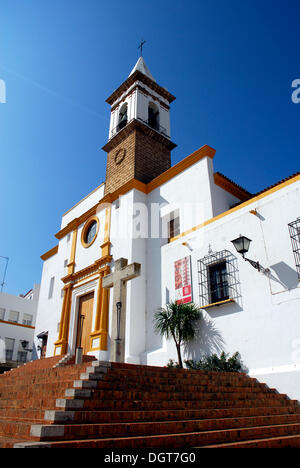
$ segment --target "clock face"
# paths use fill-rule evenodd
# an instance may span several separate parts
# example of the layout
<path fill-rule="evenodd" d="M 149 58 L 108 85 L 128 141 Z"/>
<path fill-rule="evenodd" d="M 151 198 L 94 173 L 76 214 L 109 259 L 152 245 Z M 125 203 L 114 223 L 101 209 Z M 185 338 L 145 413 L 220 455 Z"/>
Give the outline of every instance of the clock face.
<path fill-rule="evenodd" d="M 120 149 L 116 152 L 115 159 L 114 157 L 115 161 L 116 165 L 117 165 L 121 164 L 124 159 L 126 155 L 126 149 L 122 148 Z"/>

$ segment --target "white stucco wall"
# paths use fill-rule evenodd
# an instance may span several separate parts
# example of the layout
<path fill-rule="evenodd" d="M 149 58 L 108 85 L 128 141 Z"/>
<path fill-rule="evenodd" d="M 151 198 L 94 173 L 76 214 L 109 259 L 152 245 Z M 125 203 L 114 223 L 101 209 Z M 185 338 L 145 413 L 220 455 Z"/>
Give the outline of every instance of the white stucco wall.
<path fill-rule="evenodd" d="M 157 284 L 153 275 L 148 296 L 153 296 L 158 289 L 160 279 L 162 306 L 167 299 L 174 299 L 174 261 L 191 254 L 192 264 L 193 290 L 194 303 L 199 304 L 198 270 L 197 261 L 208 254 L 209 248 L 217 252 L 225 249 L 231 252 L 237 259 L 241 296 L 236 303 L 213 308 L 203 312 L 204 319 L 200 327 L 198 340 L 191 344 L 185 352 L 185 358 L 199 359 L 204 353 L 225 351 L 231 353 L 239 351 L 245 364 L 253 376 L 262 376 L 268 382 L 277 384 L 287 393 L 300 396 L 289 383 L 293 380 L 285 369 L 293 368 L 296 380 L 298 377 L 299 367 L 295 366 L 295 351 L 300 341 L 300 288 L 287 224 L 299 217 L 300 182 L 295 183 L 232 213 L 191 234 L 161 248 L 161 272 Z M 143 356 L 146 363 L 160 365 L 166 363 L 170 358 L 177 359 L 174 344 L 160 339 L 161 349 L 157 348 L 159 340 L 149 328 L 149 318 L 147 324 L 147 338 L 148 352 Z M 231 241 L 242 234 L 253 240 L 247 256 L 270 270 L 270 275 L 261 274 L 236 253 Z M 252 209 L 257 209 L 258 216 L 249 213 Z M 182 245 L 186 241 L 192 250 Z M 151 352 L 148 351 L 152 341 L 154 345 Z M 149 317 L 154 312 L 148 310 Z"/>
<path fill-rule="evenodd" d="M 104 184 L 101 184 L 96 188 L 89 194 L 84 198 L 78 202 L 75 206 L 62 215 L 61 230 L 69 223 L 74 219 L 80 216 L 86 212 L 91 208 L 97 204 L 103 197 L 104 193 Z"/>
<path fill-rule="evenodd" d="M 67 243 L 66 237 L 61 244 L 62 248 L 57 251 L 59 252 L 44 262 L 43 266 L 39 301 L 38 305 L 35 335 L 35 343 L 36 347 L 40 345 L 40 342 L 36 336 L 43 332 L 48 332 L 48 343 L 46 356 L 49 357 L 54 355 L 54 343 L 58 337 L 58 325 L 60 321 L 63 297 L 62 296 L 62 289 L 64 285 L 61 279 L 66 273 L 66 268 L 64 268 L 64 261 L 66 257 L 66 253 L 67 245 L 63 245 Z M 52 277 L 54 277 L 54 283 L 53 294 L 51 298 L 49 298 L 49 294 L 50 282 Z"/>

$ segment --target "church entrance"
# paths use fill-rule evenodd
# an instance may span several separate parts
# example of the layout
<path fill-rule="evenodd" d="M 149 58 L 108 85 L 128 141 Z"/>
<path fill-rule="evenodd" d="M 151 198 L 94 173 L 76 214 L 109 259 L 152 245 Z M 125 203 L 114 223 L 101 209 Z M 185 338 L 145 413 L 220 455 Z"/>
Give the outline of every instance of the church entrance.
<path fill-rule="evenodd" d="M 90 293 L 79 298 L 79 305 L 77 325 L 77 334 L 76 347 L 81 347 L 83 350 L 83 355 L 90 351 L 90 337 L 92 325 L 93 310 L 94 298 L 94 293 Z"/>

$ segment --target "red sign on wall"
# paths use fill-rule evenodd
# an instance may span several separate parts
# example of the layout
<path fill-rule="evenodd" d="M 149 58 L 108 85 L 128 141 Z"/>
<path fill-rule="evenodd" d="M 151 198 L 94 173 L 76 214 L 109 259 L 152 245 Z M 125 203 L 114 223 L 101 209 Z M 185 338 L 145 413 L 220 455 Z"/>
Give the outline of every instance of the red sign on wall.
<path fill-rule="evenodd" d="M 177 304 L 181 304 L 188 303 L 192 302 L 192 291 L 191 268 L 191 260 L 190 256 L 176 261 L 174 265 L 175 267 L 175 299 Z"/>

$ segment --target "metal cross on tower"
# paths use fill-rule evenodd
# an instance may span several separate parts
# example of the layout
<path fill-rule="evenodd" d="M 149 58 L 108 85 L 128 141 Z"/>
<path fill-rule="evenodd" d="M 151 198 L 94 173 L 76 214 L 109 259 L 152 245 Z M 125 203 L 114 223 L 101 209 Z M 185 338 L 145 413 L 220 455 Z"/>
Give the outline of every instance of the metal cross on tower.
<path fill-rule="evenodd" d="M 141 44 L 138 46 L 138 49 L 141 49 L 141 58 L 143 54 L 142 55 L 143 47 L 146 42 L 145 40 L 142 40 Z"/>

